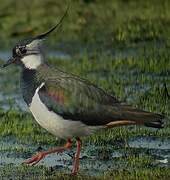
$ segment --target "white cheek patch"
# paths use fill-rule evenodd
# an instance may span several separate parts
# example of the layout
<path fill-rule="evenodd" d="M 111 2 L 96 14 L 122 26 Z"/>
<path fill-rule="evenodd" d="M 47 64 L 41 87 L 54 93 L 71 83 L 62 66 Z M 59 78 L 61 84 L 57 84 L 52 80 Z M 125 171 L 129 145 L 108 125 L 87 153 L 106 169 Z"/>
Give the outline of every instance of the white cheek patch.
<path fill-rule="evenodd" d="M 34 55 L 28 55 L 22 58 L 21 60 L 25 67 L 29 69 L 35 69 L 40 65 L 43 63 L 43 59 L 42 55 L 36 54 L 32 54 Z"/>

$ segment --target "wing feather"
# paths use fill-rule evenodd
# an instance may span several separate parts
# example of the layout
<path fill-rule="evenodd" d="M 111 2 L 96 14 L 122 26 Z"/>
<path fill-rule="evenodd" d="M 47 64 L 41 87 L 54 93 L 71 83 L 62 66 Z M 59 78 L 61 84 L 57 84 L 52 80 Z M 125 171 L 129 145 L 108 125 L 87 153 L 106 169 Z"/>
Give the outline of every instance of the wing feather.
<path fill-rule="evenodd" d="M 62 116 L 63 118 L 68 119 L 75 121 L 81 121 L 86 124 L 91 125 L 104 125 L 108 123 L 113 119 L 113 115 L 110 109 L 113 109 L 112 106 L 114 103 L 118 103 L 118 100 L 114 97 L 108 94 L 103 90 L 99 88 L 85 80 L 79 78 L 75 76 L 69 76 L 63 73 L 57 76 L 46 77 L 45 81 L 45 85 L 39 90 L 39 94 L 41 101 L 45 103 L 48 109 Z"/>

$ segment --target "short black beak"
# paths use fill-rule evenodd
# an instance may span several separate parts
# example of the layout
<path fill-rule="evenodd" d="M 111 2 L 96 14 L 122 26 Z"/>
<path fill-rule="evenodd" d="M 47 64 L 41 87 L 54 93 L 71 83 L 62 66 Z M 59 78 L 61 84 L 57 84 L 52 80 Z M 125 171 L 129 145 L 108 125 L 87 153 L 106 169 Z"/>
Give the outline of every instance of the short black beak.
<path fill-rule="evenodd" d="M 14 59 L 13 57 L 9 59 L 6 63 L 2 65 L 2 68 L 4 68 L 11 64 L 15 62 L 15 57 Z"/>

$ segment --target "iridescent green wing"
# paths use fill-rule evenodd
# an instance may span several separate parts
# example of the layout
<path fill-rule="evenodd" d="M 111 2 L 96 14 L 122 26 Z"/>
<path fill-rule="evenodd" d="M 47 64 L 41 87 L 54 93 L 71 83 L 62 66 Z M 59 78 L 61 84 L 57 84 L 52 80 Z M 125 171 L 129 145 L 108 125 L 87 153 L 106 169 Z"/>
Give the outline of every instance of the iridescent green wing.
<path fill-rule="evenodd" d="M 75 121 L 81 121 L 86 124 L 91 125 L 103 125 L 113 120 L 113 113 L 109 110 L 113 104 L 118 103 L 118 100 L 101 89 L 92 84 L 87 81 L 74 76 L 63 73 L 58 74 L 58 76 L 55 74 L 46 77 L 45 83 L 43 87 L 39 91 L 39 95 L 42 102 L 45 103 L 48 109 L 60 115 L 65 119 L 69 119 Z"/>

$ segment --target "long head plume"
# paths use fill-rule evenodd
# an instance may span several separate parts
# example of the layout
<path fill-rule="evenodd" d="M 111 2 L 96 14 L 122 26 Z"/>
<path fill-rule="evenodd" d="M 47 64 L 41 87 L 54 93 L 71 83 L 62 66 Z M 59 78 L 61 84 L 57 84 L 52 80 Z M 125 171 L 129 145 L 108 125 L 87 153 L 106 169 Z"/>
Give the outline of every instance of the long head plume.
<path fill-rule="evenodd" d="M 64 14 L 58 23 L 46 32 L 42 34 L 36 36 L 23 41 L 23 42 L 18 43 L 13 49 L 13 53 L 12 57 L 1 67 L 5 67 L 13 63 L 15 63 L 22 59 L 24 57 L 29 55 L 38 54 L 40 53 L 40 49 L 42 40 L 46 37 L 53 31 L 61 25 L 68 12 L 70 4 L 71 3 L 69 3 L 66 10 Z"/>
<path fill-rule="evenodd" d="M 64 14 L 58 23 L 46 32 L 36 36 L 37 37 L 32 38 L 35 39 L 40 39 L 38 40 L 43 39 L 47 36 L 53 31 L 57 28 L 59 28 L 59 27 L 62 23 L 68 12 L 70 5 L 70 3 L 69 3 L 66 10 Z"/>

